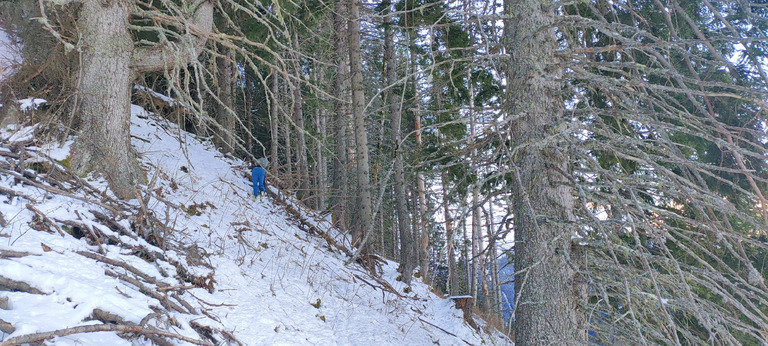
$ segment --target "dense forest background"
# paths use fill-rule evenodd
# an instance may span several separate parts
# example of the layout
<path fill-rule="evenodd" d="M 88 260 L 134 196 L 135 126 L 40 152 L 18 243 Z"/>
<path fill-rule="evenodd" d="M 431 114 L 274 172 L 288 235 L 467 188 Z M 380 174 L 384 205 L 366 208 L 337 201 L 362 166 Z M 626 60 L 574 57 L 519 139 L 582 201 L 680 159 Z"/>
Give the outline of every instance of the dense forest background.
<path fill-rule="evenodd" d="M 214 142 L 225 153 L 250 160 L 269 158 L 268 183 L 294 194 L 309 207 L 331 215 L 336 226 L 348 232 L 357 250 L 350 260 L 375 261 L 374 254 L 398 260 L 402 281 L 409 283 L 414 276 L 451 295 L 472 295 L 477 310 L 499 320 L 505 307 L 516 307 L 510 325 L 520 343 L 705 343 L 760 344 L 768 342 L 768 217 L 767 30 L 768 4 L 761 0 L 717 1 L 704 0 L 578 1 L 511 0 L 455 1 L 401 0 L 396 2 L 243 0 L 9 0 L 1 2 L 2 26 L 20 40 L 22 63 L 1 86 L 2 103 L 24 97 L 44 97 L 50 107 L 27 120 L 43 124 L 47 135 L 62 140 L 77 134 L 70 162 L 78 174 L 103 174 L 118 197 L 131 200 L 147 181 L 130 145 L 129 108 L 133 102 L 177 122 L 181 127 Z M 514 267 L 515 301 L 503 301 L 500 263 Z M 24 116 L 5 106 L 0 117 L 3 123 L 23 121 Z"/>

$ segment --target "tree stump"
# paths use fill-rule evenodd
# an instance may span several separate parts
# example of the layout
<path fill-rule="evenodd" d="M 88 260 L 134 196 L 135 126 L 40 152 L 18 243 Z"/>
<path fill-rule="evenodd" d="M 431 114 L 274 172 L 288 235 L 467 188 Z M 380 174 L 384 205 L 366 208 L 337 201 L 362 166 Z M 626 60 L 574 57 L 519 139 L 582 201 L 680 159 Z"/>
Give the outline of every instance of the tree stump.
<path fill-rule="evenodd" d="M 470 326 L 476 330 L 478 330 L 478 327 L 472 317 L 473 296 L 466 295 L 464 296 L 452 296 L 448 298 L 454 302 L 456 309 L 462 310 L 463 314 L 463 318 Z"/>

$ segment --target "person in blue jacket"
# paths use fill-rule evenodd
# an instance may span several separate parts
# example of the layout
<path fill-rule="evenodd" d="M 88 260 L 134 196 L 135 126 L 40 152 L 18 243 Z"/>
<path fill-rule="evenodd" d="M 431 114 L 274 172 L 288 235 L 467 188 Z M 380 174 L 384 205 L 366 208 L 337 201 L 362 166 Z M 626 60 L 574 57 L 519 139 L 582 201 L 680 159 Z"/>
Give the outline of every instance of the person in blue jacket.
<path fill-rule="evenodd" d="M 254 168 L 252 170 L 252 178 L 254 194 L 254 199 L 259 196 L 262 191 L 265 191 L 265 176 L 266 172 L 264 168 L 262 168 L 261 163 L 257 161 Z"/>

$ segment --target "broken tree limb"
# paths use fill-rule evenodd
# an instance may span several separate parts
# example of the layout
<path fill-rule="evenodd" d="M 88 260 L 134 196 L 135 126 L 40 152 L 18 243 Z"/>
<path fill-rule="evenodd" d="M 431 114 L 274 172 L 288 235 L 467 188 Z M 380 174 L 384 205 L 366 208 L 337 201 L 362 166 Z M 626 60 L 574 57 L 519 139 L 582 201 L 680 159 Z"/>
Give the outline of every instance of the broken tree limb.
<path fill-rule="evenodd" d="M 163 287 L 167 287 L 168 284 L 158 281 L 154 278 L 142 272 L 136 268 L 125 262 L 113 259 L 97 254 L 89 252 L 83 251 L 76 251 L 76 253 L 84 257 L 85 257 L 114 266 L 123 268 L 135 275 L 140 277 L 149 283 L 157 285 L 161 291 Z"/>
<path fill-rule="evenodd" d="M 304 218 L 302 214 L 289 203 L 284 200 L 277 194 L 268 189 L 265 191 L 275 202 L 283 206 L 285 210 L 295 217 L 299 222 L 301 228 L 308 233 L 318 235 L 326 241 L 331 246 L 341 251 L 348 256 L 352 256 L 352 252 L 342 245 L 335 241 L 330 235 L 314 226 L 313 224 Z"/>
<path fill-rule="evenodd" d="M 54 227 L 62 237 L 66 237 L 66 233 L 54 222 L 50 219 L 42 212 L 38 209 L 36 208 L 32 205 L 28 203 L 26 206 L 27 209 L 34 212 L 36 214 L 45 222 L 50 225 Z"/>
<path fill-rule="evenodd" d="M 139 334 L 147 336 L 152 335 L 162 336 L 176 339 L 188 342 L 197 345 L 203 345 L 207 346 L 213 344 L 202 341 L 177 334 L 164 331 L 153 328 L 138 326 L 133 326 L 118 324 L 99 324 L 97 325 L 87 325 L 50 331 L 23 335 L 8 339 L 0 344 L 0 346 L 13 346 L 39 342 L 56 337 L 60 337 L 69 335 L 96 332 L 119 332 Z"/>
<path fill-rule="evenodd" d="M 39 254 L 36 254 L 28 252 L 12 250 L 4 249 L 0 249 L 0 259 L 12 258 L 16 258 L 28 256 L 33 255 L 39 256 Z"/>
<path fill-rule="evenodd" d="M 25 282 L 13 280 L 0 275 L 0 288 L 6 290 L 15 291 L 19 291 L 34 294 L 47 294 L 43 292 L 36 288 L 31 286 Z"/>
<path fill-rule="evenodd" d="M 26 184 L 42 189 L 51 193 L 56 194 L 75 199 L 89 203 L 92 203 L 111 211 L 115 214 L 119 214 L 116 208 L 102 202 L 98 200 L 81 197 L 67 191 L 57 188 L 50 186 L 45 185 L 41 183 L 27 178 L 17 172 L 10 170 L 4 169 L 0 169 L 3 174 L 7 174 L 21 181 Z"/>
<path fill-rule="evenodd" d="M 2 194 L 6 195 L 10 197 L 21 197 L 33 203 L 37 203 L 37 200 L 34 198 L 24 194 L 11 189 L 10 189 L 0 186 L 0 194 Z"/>
<path fill-rule="evenodd" d="M 131 284 L 138 288 L 140 292 L 158 300 L 162 304 L 164 308 L 186 314 L 190 314 L 190 312 L 185 309 L 181 306 L 171 301 L 165 296 L 164 296 L 143 284 L 139 281 L 133 278 L 126 275 L 113 272 L 106 268 L 105 273 L 106 275 L 114 277 Z"/>

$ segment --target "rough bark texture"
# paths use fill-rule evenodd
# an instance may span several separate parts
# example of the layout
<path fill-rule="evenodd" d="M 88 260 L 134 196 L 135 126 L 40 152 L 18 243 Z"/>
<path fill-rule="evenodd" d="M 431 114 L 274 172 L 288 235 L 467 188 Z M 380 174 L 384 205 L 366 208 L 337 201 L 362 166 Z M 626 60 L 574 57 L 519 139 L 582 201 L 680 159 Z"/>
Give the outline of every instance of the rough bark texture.
<path fill-rule="evenodd" d="M 344 17 L 346 13 L 345 0 L 335 0 L 333 16 L 334 26 L 335 67 L 336 73 L 334 77 L 333 96 L 334 94 L 333 107 L 334 155 L 332 169 L 332 197 L 330 203 L 332 210 L 334 223 L 338 225 L 343 229 L 347 226 L 347 178 L 346 131 L 348 120 L 347 112 L 348 108 L 346 103 L 347 97 L 346 79 L 347 75 L 347 60 L 343 52 L 347 52 L 346 43 L 346 27 Z"/>
<path fill-rule="evenodd" d="M 134 43 L 128 28 L 134 0 L 115 0 L 111 1 L 83 1 L 78 26 L 81 35 L 82 57 L 80 87 L 82 127 L 78 138 L 73 148 L 71 162 L 75 171 L 81 175 L 93 171 L 105 175 L 113 192 L 121 199 L 135 198 L 135 190 L 145 178 L 130 142 L 130 108 L 131 84 L 138 73 L 166 68 L 180 62 L 188 62 L 196 56 L 205 40 L 186 36 L 183 42 L 193 47 L 184 52 L 192 52 L 179 57 L 161 49 L 148 49 L 134 48 Z M 198 8 L 190 26 L 194 31 L 209 32 L 212 25 L 212 3 L 204 2 Z"/>
<path fill-rule="evenodd" d="M 277 100 L 279 90 L 277 73 L 273 71 L 271 79 L 271 98 L 269 99 L 270 103 L 270 133 L 271 137 L 270 150 L 271 151 L 270 158 L 271 162 L 275 167 L 279 166 L 278 151 L 279 143 L 278 110 L 279 104 Z"/>
<path fill-rule="evenodd" d="M 297 196 L 301 199 L 309 198 L 309 179 L 307 159 L 307 150 L 303 109 L 303 99 L 301 91 L 301 83 L 299 79 L 293 79 L 289 82 L 292 90 L 292 112 L 293 120 L 297 129 L 296 132 L 296 159 L 297 163 L 296 167 L 298 175 L 298 191 Z M 302 75 L 298 52 L 299 50 L 298 35 L 294 34 L 292 41 L 294 71 L 296 78 Z"/>
<path fill-rule="evenodd" d="M 74 146 L 71 160 L 74 170 L 82 175 L 92 170 L 105 175 L 114 193 L 120 198 L 129 199 L 135 197 L 134 190 L 145 179 L 130 142 L 130 106 L 131 86 L 134 76 L 130 67 L 133 43 L 128 27 L 132 4 L 132 0 L 116 0 L 109 2 L 87 1 L 83 2 L 82 14 L 78 24 L 83 37 L 82 58 L 82 77 L 80 82 L 82 127 L 77 141 Z"/>
<path fill-rule="evenodd" d="M 353 236 L 356 245 L 361 246 L 360 250 L 362 254 L 366 254 L 366 244 L 361 243 L 371 230 L 372 216 L 372 205 L 370 181 L 370 170 L 367 133 L 364 111 L 365 105 L 365 97 L 363 91 L 363 83 L 360 38 L 360 5 L 358 0 L 349 0 L 348 6 L 349 12 L 348 32 L 350 64 L 352 99 L 352 112 L 354 120 L 354 127 L 356 148 L 358 189 L 359 203 L 357 213 L 357 218 Z"/>
<path fill-rule="evenodd" d="M 217 102 L 217 109 L 216 120 L 220 127 L 217 133 L 217 143 L 222 152 L 233 152 L 235 149 L 235 140 L 236 136 L 235 132 L 236 116 L 234 109 L 234 105 L 233 88 L 235 75 L 233 55 L 229 49 L 219 46 L 219 52 L 222 56 L 216 58 L 218 92 L 219 102 Z"/>
<path fill-rule="evenodd" d="M 511 58 L 508 84 L 509 115 L 513 119 L 508 124 L 513 146 L 517 150 L 513 155 L 515 176 L 519 183 L 514 192 L 515 228 L 515 268 L 518 273 L 515 278 L 516 310 L 515 334 L 517 345 L 586 344 L 586 332 L 581 324 L 574 288 L 575 272 L 569 262 L 571 236 L 574 232 L 573 193 L 565 174 L 569 174 L 569 158 L 566 149 L 556 146 L 556 125 L 568 120 L 564 113 L 563 101 L 555 95 L 562 89 L 560 70 L 555 64 L 554 4 L 543 0 L 506 0 L 505 5 L 509 18 L 506 27 L 507 48 Z"/>
<path fill-rule="evenodd" d="M 447 193 L 445 188 L 447 181 L 445 174 L 441 175 L 443 190 L 443 205 L 445 221 L 447 255 L 448 265 L 448 282 L 447 280 L 448 291 L 451 296 L 459 295 L 458 288 L 458 280 L 456 268 L 455 247 L 454 243 L 455 237 L 455 231 L 453 228 Z"/>
<path fill-rule="evenodd" d="M 387 1 L 386 14 L 384 18 L 385 44 L 384 60 L 386 67 L 386 79 L 388 88 L 386 92 L 388 108 L 390 115 L 390 126 L 393 145 L 395 149 L 394 166 L 394 188 L 396 203 L 397 220 L 400 244 L 400 265 L 399 270 L 403 282 L 410 284 L 415 263 L 413 238 L 410 229 L 410 222 L 406 204 L 405 179 L 404 174 L 403 155 L 401 145 L 401 109 L 399 99 L 392 87 L 397 81 L 395 61 L 394 40 L 391 28 L 392 21 L 390 11 L 391 2 Z"/>

